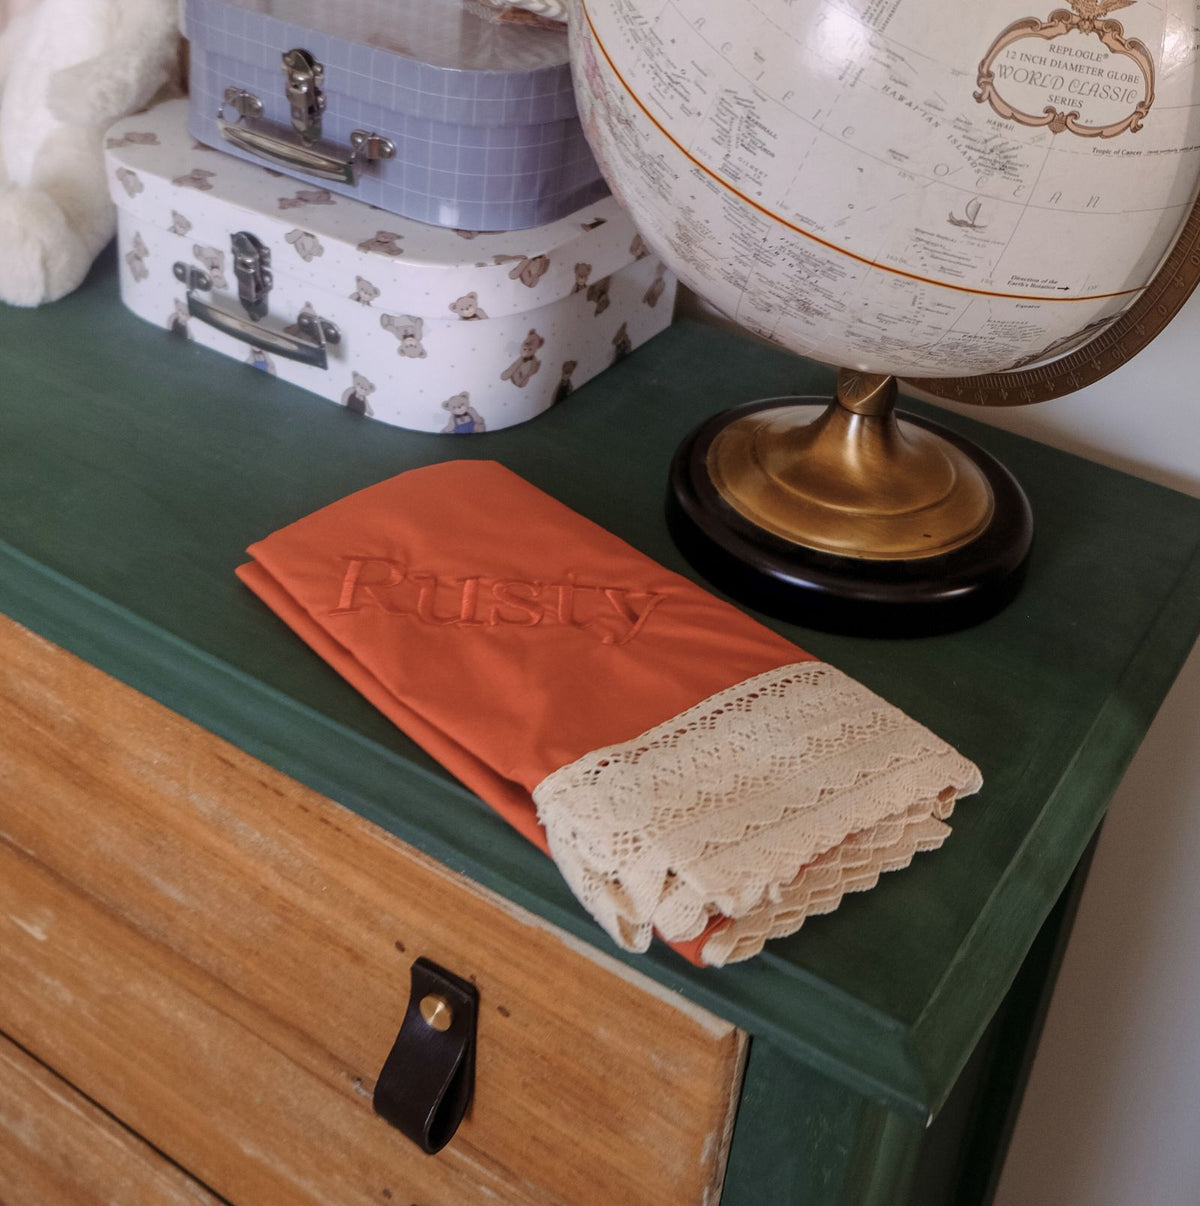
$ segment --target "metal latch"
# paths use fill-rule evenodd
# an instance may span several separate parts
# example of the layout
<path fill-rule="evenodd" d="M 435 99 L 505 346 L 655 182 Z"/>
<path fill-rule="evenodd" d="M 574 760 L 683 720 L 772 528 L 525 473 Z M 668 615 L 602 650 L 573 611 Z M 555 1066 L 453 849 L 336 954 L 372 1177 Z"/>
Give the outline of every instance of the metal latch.
<path fill-rule="evenodd" d="M 324 370 L 328 369 L 328 348 L 341 342 L 341 332 L 336 325 L 305 306 L 292 325 L 281 331 L 272 331 L 259 324 L 268 315 L 268 301 L 273 282 L 270 251 L 255 235 L 247 231 L 238 231 L 231 236 L 232 261 L 240 304 L 246 316 L 222 309 L 197 295 L 214 289 L 213 277 L 201 267 L 181 261 L 174 264 L 174 276 L 187 288 L 187 313 L 217 330 L 257 349 Z"/>
<path fill-rule="evenodd" d="M 396 144 L 378 133 L 356 128 L 349 133 L 349 153 L 318 149 L 326 100 L 323 90 L 324 66 L 303 48 L 295 48 L 282 55 L 286 97 L 290 108 L 291 123 L 298 137 L 277 134 L 268 129 L 253 129 L 251 123 L 263 117 L 264 105 L 259 97 L 236 84 L 226 87 L 217 116 L 217 127 L 222 137 L 247 153 L 288 170 L 355 187 L 361 164 L 395 158 Z M 231 122 L 227 110 L 237 115 Z"/>
<path fill-rule="evenodd" d="M 270 251 L 254 234 L 243 230 L 231 236 L 233 269 L 237 281 L 239 301 L 251 319 L 258 321 L 265 317 L 268 311 L 268 296 L 273 284 L 273 277 L 270 268 Z"/>
<path fill-rule="evenodd" d="M 294 48 L 281 55 L 285 80 L 285 93 L 290 107 L 292 126 L 304 141 L 310 143 L 319 139 L 321 132 L 321 124 L 326 102 L 322 86 L 324 78 L 324 67 L 308 51 L 301 48 Z"/>

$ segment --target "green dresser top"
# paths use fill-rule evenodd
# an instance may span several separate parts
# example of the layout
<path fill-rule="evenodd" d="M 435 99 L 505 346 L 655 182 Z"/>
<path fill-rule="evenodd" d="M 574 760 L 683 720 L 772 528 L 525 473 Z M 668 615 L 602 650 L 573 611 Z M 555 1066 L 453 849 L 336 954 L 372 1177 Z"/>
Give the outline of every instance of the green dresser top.
<path fill-rule="evenodd" d="M 710 327 L 681 323 L 529 425 L 465 439 L 409 433 L 373 422 L 138 321 L 120 306 L 111 251 L 77 294 L 41 311 L 0 308 L 0 610 L 471 877 L 886 1105 L 924 1116 L 938 1110 L 1100 819 L 1110 796 L 1200 628 L 1200 501 L 969 421 L 911 404 L 990 449 L 1021 479 L 1034 509 L 1036 536 L 1026 585 L 1014 605 L 984 625 L 953 635 L 904 641 L 839 638 L 784 624 L 773 625 L 910 713 L 981 765 L 985 789 L 958 806 L 949 843 L 748 962 L 725 970 L 697 970 L 660 944 L 641 958 L 618 953 L 572 898 L 553 867 L 318 660 L 233 578 L 248 543 L 348 492 L 428 461 L 473 455 L 498 460 L 672 568 L 691 573 L 667 537 L 662 507 L 668 462 L 680 438 L 704 416 L 745 399 L 830 390 L 834 372 Z"/>

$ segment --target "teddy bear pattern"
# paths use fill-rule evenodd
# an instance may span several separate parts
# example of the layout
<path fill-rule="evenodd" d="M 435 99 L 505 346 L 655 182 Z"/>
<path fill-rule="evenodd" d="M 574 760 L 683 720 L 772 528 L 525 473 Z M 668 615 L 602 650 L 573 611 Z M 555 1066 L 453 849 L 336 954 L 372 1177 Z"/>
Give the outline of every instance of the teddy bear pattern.
<path fill-rule="evenodd" d="M 193 188 L 199 191 L 211 191 L 214 187 L 211 181 L 216 176 L 216 172 L 206 169 L 194 169 L 187 173 L 176 177 L 172 179 L 172 184 L 178 187 Z"/>
<path fill-rule="evenodd" d="M 428 356 L 426 341 L 431 329 L 436 337 L 439 328 L 436 320 L 430 329 L 425 318 L 419 315 L 382 313 L 378 325 L 397 339 L 397 354 L 404 359 L 425 360 Z M 527 389 L 542 367 L 541 353 L 548 339 L 535 328 L 529 328 L 515 357 L 499 375 L 499 379 L 521 390 Z M 447 434 L 468 434 L 486 431 L 486 422 L 471 398 L 470 390 L 461 390 L 439 404 L 451 416 L 441 430 Z M 354 413 L 370 415 L 375 413 L 367 400 L 377 387 L 359 370 L 352 371 L 352 385 L 341 393 L 341 403 Z M 652 308 L 666 289 L 666 268 L 661 262 L 655 263 L 652 276 L 649 267 L 631 297 L 626 289 L 626 305 L 638 298 Z M 591 319 L 599 316 L 613 304 L 611 276 L 583 289 L 578 304 Z M 569 397 L 575 390 L 573 377 L 581 362 L 576 358 L 563 360 L 559 376 L 546 403 L 553 406 Z M 488 318 L 474 290 L 451 301 L 446 309 L 460 321 L 476 321 Z M 631 352 L 635 341 L 626 320 L 603 336 L 610 347 L 610 362 L 615 363 Z M 362 277 L 357 277 L 352 298 L 368 305 L 380 292 Z M 518 273 L 531 262 L 528 257 L 509 258 Z M 314 313 L 311 303 L 305 303 L 303 312 Z M 288 327 L 289 333 L 297 333 L 299 327 Z"/>
<path fill-rule="evenodd" d="M 522 344 L 518 358 L 501 373 L 501 380 L 505 380 L 520 388 L 524 388 L 541 367 L 541 363 L 535 354 L 545 343 L 545 339 L 534 329 L 530 329 Z"/>
<path fill-rule="evenodd" d="M 378 230 L 374 235 L 358 243 L 357 250 L 368 253 L 373 253 L 391 257 L 400 256 L 404 254 L 403 248 L 399 246 L 399 242 L 404 236 L 398 233 L 385 230 Z"/>
<path fill-rule="evenodd" d="M 666 283 L 665 279 L 666 273 L 666 264 L 660 261 L 657 265 L 654 278 L 644 294 L 642 298 L 643 303 L 651 308 L 655 307 L 665 291 Z"/>
<path fill-rule="evenodd" d="M 355 276 L 355 290 L 349 295 L 349 299 L 365 306 L 370 306 L 373 300 L 380 296 L 380 289 L 361 276 Z"/>
<path fill-rule="evenodd" d="M 374 413 L 367 400 L 376 388 L 375 384 L 357 371 L 352 371 L 352 385 L 341 395 L 341 404 L 354 414 L 371 417 Z"/>
<path fill-rule="evenodd" d="M 422 342 L 424 321 L 422 317 L 407 315 L 393 315 L 385 313 L 380 315 L 380 325 L 395 336 L 399 342 L 398 355 L 413 359 L 425 359 L 427 354 Z"/>
<path fill-rule="evenodd" d="M 472 405 L 468 391 L 463 391 L 440 403 L 443 409 L 449 412 L 450 418 L 442 430 L 442 434 L 475 434 L 484 432 L 487 428 L 484 419 Z"/>
<path fill-rule="evenodd" d="M 425 359 L 428 355 L 425 345 L 425 320 L 421 316 L 385 313 L 380 315 L 380 326 L 398 341 L 397 355 L 409 359 Z M 523 339 L 517 356 L 498 376 L 519 389 L 525 389 L 543 366 L 539 354 L 547 339 L 535 328 L 530 328 Z M 441 405 L 453 416 L 444 431 L 460 433 L 485 430 L 485 421 L 469 400 L 469 391 L 460 391 Z M 342 393 L 342 404 L 359 413 L 372 413 L 367 406 L 366 399 L 376 386 L 357 370 L 353 374 L 354 384 Z M 479 305 L 477 293 L 473 291 L 456 299 L 447 308 L 461 320 L 478 320 L 488 317 Z M 574 391 L 572 377 L 578 366 L 578 359 L 564 360 L 550 403 L 558 403 Z M 622 323 L 611 339 L 614 359 L 619 359 L 633 349 L 627 323 Z M 356 277 L 356 289 L 350 296 L 361 303 L 370 304 L 379 291 L 364 278 Z M 604 310 L 608 306 L 610 281 L 607 277 L 587 298 L 589 306 Z M 311 302 L 306 302 L 301 313 L 315 314 Z M 528 257 L 512 258 L 518 270 Z M 290 334 L 299 334 L 299 325 L 284 328 Z"/>
<path fill-rule="evenodd" d="M 472 291 L 451 302 L 448 308 L 462 320 L 479 320 L 488 318 L 487 313 L 479 306 L 477 293 Z"/>
<path fill-rule="evenodd" d="M 379 311 L 375 337 L 322 296 L 294 300 L 289 313 L 311 316 L 327 312 L 343 326 L 343 344 L 331 348 L 328 375 L 338 381 L 327 395 L 351 413 L 447 434 L 473 434 L 518 422 L 572 396 L 578 383 L 627 355 L 649 330 L 663 325 L 645 302 L 648 293 L 666 289 L 667 276 L 659 262 L 649 260 L 629 283 L 619 274 L 599 282 L 600 293 L 572 292 L 563 300 L 563 311 L 545 311 L 535 327 L 528 325 L 531 312 L 488 318 L 474 289 L 444 304 L 441 317 Z M 190 322 L 186 305 L 178 301 L 168 316 L 159 311 L 158 321 L 181 338 L 211 339 L 208 329 Z M 382 294 L 374 283 L 358 275 L 341 295 L 357 312 Z M 246 363 L 270 375 L 277 371 L 272 353 L 256 347 L 240 353 Z M 218 248 L 188 243 L 185 247 L 213 269 L 227 268 Z M 280 295 L 263 329 L 284 320 L 290 304 Z M 280 360 L 277 372 L 304 385 L 289 361 Z M 305 330 L 298 320 L 282 328 L 286 334 L 303 338 Z M 128 250 L 141 264 L 145 245 L 134 242 Z M 400 361 L 383 360 L 382 336 Z M 487 359 L 492 361 L 490 388 L 482 376 Z M 601 295 L 609 304 L 598 317 L 596 302 Z M 549 381 L 541 370 L 549 364 L 555 368 Z M 177 239 L 164 229 L 159 238 Z M 152 258 L 157 245 L 149 240 Z"/>
<path fill-rule="evenodd" d="M 182 338 L 190 338 L 188 323 L 190 315 L 186 305 L 182 300 L 176 298 L 173 302 L 173 309 L 166 322 L 166 328 L 169 334 Z"/>
<path fill-rule="evenodd" d="M 514 263 L 508 274 L 510 279 L 518 280 L 528 288 L 535 288 L 550 266 L 550 259 L 548 255 L 542 254 L 532 257 L 524 255 L 504 255 L 493 255 L 493 262 L 498 266 L 508 263 Z"/>
<path fill-rule="evenodd" d="M 149 270 L 146 265 L 146 260 L 149 254 L 149 250 L 140 233 L 135 233 L 129 249 L 124 256 L 133 278 L 137 282 L 143 281 L 149 277 Z"/>
<path fill-rule="evenodd" d="M 115 149 L 123 146 L 146 145 L 159 145 L 158 135 L 152 131 L 144 132 L 129 131 L 117 138 L 110 137 L 105 140 L 105 149 Z"/>
<path fill-rule="evenodd" d="M 133 170 L 126 168 L 119 168 L 114 174 L 129 197 L 133 198 L 144 191 L 144 185 L 138 175 Z"/>
<path fill-rule="evenodd" d="M 214 247 L 193 244 L 193 256 L 207 271 L 212 281 L 212 288 L 222 290 L 227 289 L 228 283 L 223 272 L 225 259 L 224 252 Z"/>
<path fill-rule="evenodd" d="M 605 278 L 587 287 L 586 299 L 594 305 L 593 315 L 598 316 L 608 309 L 610 302 L 610 278 Z"/>
<path fill-rule="evenodd" d="M 181 260 L 201 263 L 233 282 L 227 232 L 239 229 L 232 214 L 225 229 L 214 223 L 213 199 L 158 192 L 158 182 L 184 172 L 184 189 L 215 183 L 241 166 L 216 154 L 201 162 L 182 148 L 168 171 L 155 178 L 136 143 L 114 157 L 143 176 L 147 193 L 128 207 L 127 214 L 152 201 L 151 229 L 140 227 L 149 258 L 130 243 L 125 246 L 161 285 L 153 314 L 155 325 L 240 358 L 260 369 L 319 392 L 352 413 L 419 430 L 466 434 L 517 424 L 570 397 L 581 385 L 665 325 L 663 300 L 671 279 L 656 257 L 630 263 L 632 229 L 612 221 L 580 239 L 561 256 L 519 244 L 513 236 L 478 235 L 481 255 L 466 241 L 449 291 L 435 279 L 422 231 L 375 228 L 387 214 L 343 204 L 304 217 L 297 211 L 279 213 L 280 185 L 263 179 L 263 226 L 248 225 L 270 249 L 275 280 L 262 329 L 304 338 L 311 324 L 295 320 L 297 314 L 324 317 L 340 326 L 341 340 L 329 344 L 326 370 L 281 356 L 271 347 L 229 346 L 232 337 L 191 316 L 171 267 Z M 237 314 L 237 297 L 213 298 L 213 304 Z M 114 132 L 150 130 L 148 125 L 125 123 Z M 133 294 L 132 263 L 121 277 Z M 123 187 L 110 177 L 110 185 L 120 197 Z"/>
<path fill-rule="evenodd" d="M 278 197 L 278 209 L 287 210 L 313 205 L 334 205 L 335 201 L 333 195 L 329 190 L 322 188 L 297 189 L 291 197 Z"/>
<path fill-rule="evenodd" d="M 303 231 L 297 227 L 285 234 L 285 240 L 305 262 L 310 262 L 315 258 L 323 255 L 325 249 L 316 236 L 310 232 Z"/>
<path fill-rule="evenodd" d="M 571 378 L 578 365 L 576 360 L 567 360 L 562 367 L 560 380 L 557 386 L 553 399 L 553 404 L 556 405 L 570 396 L 574 388 Z"/>
<path fill-rule="evenodd" d="M 245 363 L 258 370 L 266 373 L 271 376 L 276 376 L 276 368 L 273 360 L 263 349 L 252 346 L 246 358 Z"/>

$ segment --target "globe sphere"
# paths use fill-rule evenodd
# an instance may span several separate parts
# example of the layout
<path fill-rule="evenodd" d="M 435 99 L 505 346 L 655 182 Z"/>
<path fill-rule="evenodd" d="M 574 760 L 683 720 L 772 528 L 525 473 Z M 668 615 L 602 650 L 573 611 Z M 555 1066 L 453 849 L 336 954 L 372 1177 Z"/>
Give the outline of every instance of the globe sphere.
<path fill-rule="evenodd" d="M 1191 208 L 1200 178 L 1200 83 L 1193 0 L 1071 0 L 1056 9 L 1046 0 L 992 0 L 982 5 L 929 0 L 571 0 L 572 55 L 580 113 L 601 168 L 650 245 L 694 290 L 749 330 L 805 355 L 859 371 L 929 378 L 1001 372 L 1059 356 L 1106 329 L 1137 301 L 1170 251 Z"/>

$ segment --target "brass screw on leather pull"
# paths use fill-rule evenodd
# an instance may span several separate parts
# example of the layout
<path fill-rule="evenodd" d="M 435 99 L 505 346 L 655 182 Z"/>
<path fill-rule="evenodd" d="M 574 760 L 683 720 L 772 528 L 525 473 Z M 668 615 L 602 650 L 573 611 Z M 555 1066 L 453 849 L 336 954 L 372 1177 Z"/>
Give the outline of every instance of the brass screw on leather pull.
<path fill-rule="evenodd" d="M 419 1001 L 419 1010 L 424 1021 L 432 1028 L 440 1032 L 448 1030 L 453 1020 L 453 1012 L 447 1000 L 436 994 L 429 994 Z"/>

